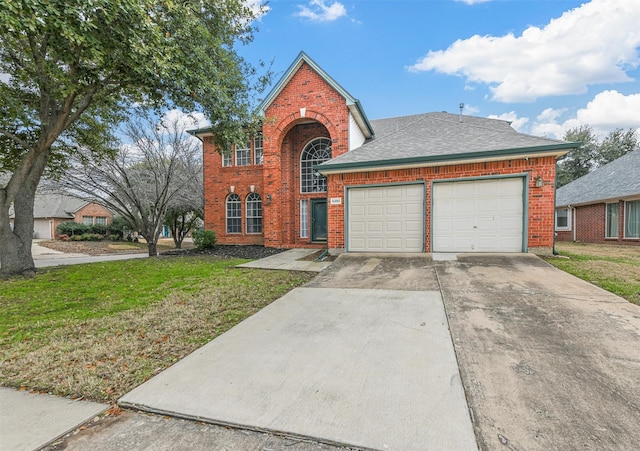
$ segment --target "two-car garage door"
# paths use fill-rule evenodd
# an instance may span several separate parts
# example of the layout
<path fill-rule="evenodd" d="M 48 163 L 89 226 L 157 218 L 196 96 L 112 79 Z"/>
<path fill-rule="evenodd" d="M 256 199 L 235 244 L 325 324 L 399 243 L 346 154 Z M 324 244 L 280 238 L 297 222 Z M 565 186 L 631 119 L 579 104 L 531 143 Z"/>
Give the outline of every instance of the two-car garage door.
<path fill-rule="evenodd" d="M 523 252 L 524 185 L 522 177 L 506 178 L 437 182 L 433 184 L 432 221 L 432 252 Z M 414 184 L 348 188 L 347 193 L 348 220 L 347 239 L 347 250 L 353 252 L 425 252 L 425 185 Z"/>

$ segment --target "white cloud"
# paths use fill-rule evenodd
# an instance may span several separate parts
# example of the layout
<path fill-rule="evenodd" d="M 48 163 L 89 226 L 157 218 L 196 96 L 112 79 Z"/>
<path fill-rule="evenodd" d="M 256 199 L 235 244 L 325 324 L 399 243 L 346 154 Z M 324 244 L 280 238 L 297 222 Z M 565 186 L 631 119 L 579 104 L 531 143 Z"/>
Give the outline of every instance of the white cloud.
<path fill-rule="evenodd" d="M 593 126 L 594 131 L 602 136 L 617 128 L 629 129 L 628 128 L 640 129 L 640 93 L 625 95 L 613 90 L 607 90 L 599 93 L 583 108 L 577 110 L 574 117 L 561 119 L 567 111 L 566 109 L 557 110 L 549 109 L 544 110 L 536 119 L 532 127 L 533 134 L 558 138 L 562 138 L 567 130 L 583 125 Z"/>
<path fill-rule="evenodd" d="M 6 73 L 0 73 L 0 82 L 5 83 L 9 83 L 9 81 L 11 78 L 10 74 Z"/>
<path fill-rule="evenodd" d="M 495 119 L 503 120 L 511 122 L 511 127 L 520 132 L 524 126 L 529 120 L 529 118 L 523 117 L 518 117 L 516 111 L 510 111 L 510 112 L 497 115 L 489 115 L 488 118 Z"/>
<path fill-rule="evenodd" d="M 260 20 L 265 14 L 269 12 L 271 8 L 262 0 L 245 0 L 245 4 L 249 7 L 255 16 L 257 20 Z"/>
<path fill-rule="evenodd" d="M 480 111 L 479 107 L 467 104 L 464 104 L 463 113 L 464 114 L 468 115 L 472 115 L 477 113 Z"/>
<path fill-rule="evenodd" d="M 589 85 L 600 83 L 613 83 L 631 81 L 626 71 L 639 66 L 640 28 L 637 21 L 640 16 L 640 1 L 592 0 L 553 19 L 542 28 L 530 26 L 519 36 L 510 33 L 500 37 L 475 35 L 467 39 L 456 40 L 447 50 L 430 51 L 414 65 L 409 67 L 410 71 L 434 71 L 466 77 L 470 82 L 489 84 L 494 100 L 504 102 L 533 101 L 539 97 L 555 95 L 578 94 L 586 92 Z"/>
<path fill-rule="evenodd" d="M 323 22 L 334 21 L 344 16 L 347 16 L 347 12 L 345 6 L 341 3 L 337 1 L 334 2 L 329 5 L 326 4 L 325 0 L 310 0 L 309 6 L 301 5 L 297 5 L 300 10 L 296 15 L 297 16 L 309 19 L 313 21 Z"/>
<path fill-rule="evenodd" d="M 160 123 L 172 123 L 176 120 L 180 127 L 186 130 L 197 128 L 202 128 L 210 125 L 210 122 L 202 112 L 195 112 L 185 113 L 177 109 L 172 109 L 164 113 L 160 120 Z"/>

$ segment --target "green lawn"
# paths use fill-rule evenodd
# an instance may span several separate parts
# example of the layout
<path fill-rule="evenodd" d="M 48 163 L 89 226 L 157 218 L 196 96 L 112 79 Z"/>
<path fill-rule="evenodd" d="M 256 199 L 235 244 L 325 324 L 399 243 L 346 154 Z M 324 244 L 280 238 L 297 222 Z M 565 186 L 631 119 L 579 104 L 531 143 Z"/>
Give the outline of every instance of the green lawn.
<path fill-rule="evenodd" d="M 113 401 L 131 389 L 257 311 L 293 288 L 311 279 L 311 274 L 280 271 L 242 270 L 234 267 L 247 260 L 232 260 L 207 257 L 162 257 L 69 266 L 42 270 L 32 279 L 18 278 L 0 281 L 0 384 L 99 401 Z"/>
<path fill-rule="evenodd" d="M 550 258 L 546 260 L 556 267 L 605 289 L 628 300 L 633 303 L 640 305 L 640 247 L 636 246 L 610 245 L 564 242 L 558 242 L 555 246 L 561 257 Z"/>

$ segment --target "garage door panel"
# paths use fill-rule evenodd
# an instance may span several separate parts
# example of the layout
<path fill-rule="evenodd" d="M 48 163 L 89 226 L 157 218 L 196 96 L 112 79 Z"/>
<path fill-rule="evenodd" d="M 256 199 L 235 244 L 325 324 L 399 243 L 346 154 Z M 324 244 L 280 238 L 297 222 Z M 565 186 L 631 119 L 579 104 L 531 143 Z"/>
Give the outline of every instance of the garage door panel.
<path fill-rule="evenodd" d="M 522 177 L 481 180 L 471 180 L 459 182 L 442 182 L 433 184 L 433 252 L 521 252 L 523 245 L 524 213 L 523 200 L 524 186 Z"/>
<path fill-rule="evenodd" d="M 348 242 L 347 247 L 349 251 L 392 252 L 422 252 L 424 248 L 424 184 L 419 184 L 373 187 L 349 188 L 347 200 L 348 204 Z M 357 225 L 362 223 L 367 224 L 364 230 Z"/>

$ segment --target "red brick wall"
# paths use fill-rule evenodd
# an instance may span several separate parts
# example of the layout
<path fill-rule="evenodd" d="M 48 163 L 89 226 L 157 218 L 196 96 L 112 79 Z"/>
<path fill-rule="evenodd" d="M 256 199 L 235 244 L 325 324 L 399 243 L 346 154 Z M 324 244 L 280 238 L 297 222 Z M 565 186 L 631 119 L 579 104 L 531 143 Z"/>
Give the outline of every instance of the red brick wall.
<path fill-rule="evenodd" d="M 263 234 L 246 234 L 246 215 L 245 200 L 251 191 L 250 187 L 254 184 L 254 191 L 261 196 L 263 204 L 263 219 L 266 199 L 263 190 L 263 169 L 262 165 L 235 166 L 235 158 L 233 158 L 234 166 L 222 167 L 222 158 L 209 138 L 205 138 L 204 149 L 203 167 L 205 196 L 204 217 L 204 229 L 215 231 L 220 244 L 264 244 Z M 241 233 L 237 234 L 226 234 L 226 200 L 231 191 L 231 186 L 235 187 L 234 192 L 240 196 L 242 216 Z M 254 150 L 252 141 L 251 156 L 251 161 L 254 162 Z"/>
<path fill-rule="evenodd" d="M 574 207 L 572 221 L 572 231 L 564 232 L 558 232 L 557 237 L 557 241 L 574 241 L 574 236 L 573 231 L 575 227 L 575 238 L 577 242 L 640 245 L 640 239 L 624 239 L 624 201 L 619 201 L 619 211 L 618 238 L 605 238 L 606 230 L 606 203 L 600 203 L 583 206 Z"/>
<path fill-rule="evenodd" d="M 342 205 L 329 205 L 329 248 L 340 249 L 345 248 L 345 227 L 344 223 L 345 193 L 346 187 L 368 184 L 380 184 L 419 181 L 425 181 L 427 186 L 426 201 L 427 210 L 425 227 L 426 251 L 430 253 L 431 237 L 431 181 L 445 179 L 492 176 L 529 173 L 528 224 L 528 234 L 527 241 L 529 249 L 549 249 L 553 246 L 554 223 L 554 201 L 555 157 L 550 157 L 534 158 L 482 163 L 460 164 L 445 166 L 342 174 L 329 176 L 329 198 L 342 198 Z M 544 179 L 543 188 L 535 188 L 535 180 L 539 175 Z"/>
<path fill-rule="evenodd" d="M 95 217 L 107 217 L 107 224 L 111 224 L 113 219 L 112 213 L 104 207 L 100 205 L 94 203 L 90 203 L 85 206 L 74 213 L 74 221 L 78 223 L 83 223 L 83 216 L 89 216 L 94 217 L 94 224 L 95 222 Z"/>

